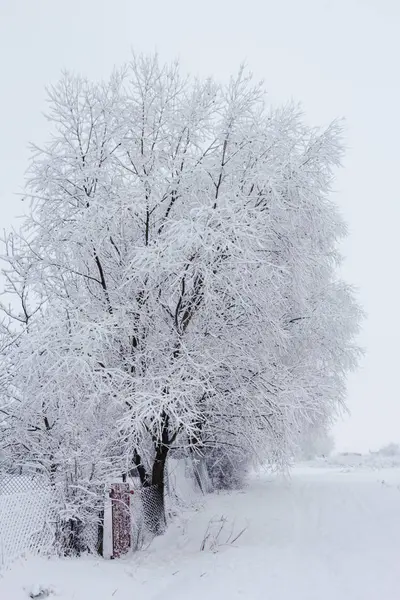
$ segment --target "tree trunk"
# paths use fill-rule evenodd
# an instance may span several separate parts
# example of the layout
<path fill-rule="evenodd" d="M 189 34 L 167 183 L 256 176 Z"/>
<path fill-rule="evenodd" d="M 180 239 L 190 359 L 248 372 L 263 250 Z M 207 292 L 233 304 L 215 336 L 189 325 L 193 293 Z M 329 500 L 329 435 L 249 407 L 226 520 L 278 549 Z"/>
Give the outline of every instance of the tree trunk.
<path fill-rule="evenodd" d="M 104 531 L 104 508 L 102 508 L 99 512 L 99 519 L 97 531 L 97 551 L 100 556 L 104 556 L 103 555 L 104 546 L 103 548 Z"/>
<path fill-rule="evenodd" d="M 86 545 L 83 540 L 83 523 L 78 519 L 70 519 L 61 523 L 61 537 L 60 535 L 61 546 L 64 556 L 79 556 L 88 550 Z"/>
<path fill-rule="evenodd" d="M 199 458 L 192 457 L 192 461 L 195 479 L 200 490 L 204 494 L 210 493 L 213 491 L 213 487 L 211 479 L 209 474 L 207 465 L 205 460 L 203 457 Z"/>
<path fill-rule="evenodd" d="M 147 480 L 142 490 L 142 499 L 144 515 L 144 521 L 146 529 L 152 534 L 157 535 L 164 533 L 166 526 L 165 503 L 165 469 L 168 452 L 168 447 L 162 447 L 157 450 L 155 459 L 153 464 L 151 481 Z"/>

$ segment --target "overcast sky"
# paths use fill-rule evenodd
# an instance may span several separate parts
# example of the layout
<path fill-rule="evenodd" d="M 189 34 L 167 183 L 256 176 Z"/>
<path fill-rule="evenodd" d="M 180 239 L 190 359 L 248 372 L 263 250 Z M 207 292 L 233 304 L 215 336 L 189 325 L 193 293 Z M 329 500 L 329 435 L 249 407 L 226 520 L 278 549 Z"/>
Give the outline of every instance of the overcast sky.
<path fill-rule="evenodd" d="M 184 0 L 0 0 L 0 226 L 9 227 L 23 208 L 17 194 L 22 189 L 28 157 L 28 141 L 42 142 L 47 133 L 42 113 L 45 109 L 45 87 L 59 78 L 62 68 L 77 72 L 92 78 L 107 77 L 113 66 L 129 59 L 131 48 L 138 52 L 158 52 L 162 59 L 180 58 L 184 69 L 199 74 L 227 78 L 244 59 L 256 76 L 264 79 L 272 102 L 277 103 L 292 98 L 303 103 L 309 123 L 324 125 L 337 116 L 346 116 L 348 150 L 344 169 L 338 176 L 336 198 L 350 227 L 350 237 L 342 247 L 346 257 L 344 276 L 359 288 L 359 297 L 368 314 L 361 340 L 367 351 L 361 370 L 350 377 L 348 404 L 352 415 L 335 428 L 337 448 L 367 450 L 391 441 L 400 441 L 399 345 L 400 331 L 399 269 L 400 212 L 398 174 L 400 167 L 400 34 L 400 4 L 397 0 Z"/>

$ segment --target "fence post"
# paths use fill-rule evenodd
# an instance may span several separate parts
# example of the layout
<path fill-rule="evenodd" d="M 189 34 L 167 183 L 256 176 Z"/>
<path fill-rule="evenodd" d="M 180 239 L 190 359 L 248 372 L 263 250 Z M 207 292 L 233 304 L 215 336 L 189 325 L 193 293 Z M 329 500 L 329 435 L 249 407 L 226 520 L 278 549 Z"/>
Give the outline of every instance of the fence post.
<path fill-rule="evenodd" d="M 131 526 L 130 503 L 130 494 L 129 483 L 116 483 L 111 485 L 110 497 L 112 502 L 112 529 L 113 551 L 112 558 L 118 558 L 122 555 L 128 553 L 131 546 Z"/>

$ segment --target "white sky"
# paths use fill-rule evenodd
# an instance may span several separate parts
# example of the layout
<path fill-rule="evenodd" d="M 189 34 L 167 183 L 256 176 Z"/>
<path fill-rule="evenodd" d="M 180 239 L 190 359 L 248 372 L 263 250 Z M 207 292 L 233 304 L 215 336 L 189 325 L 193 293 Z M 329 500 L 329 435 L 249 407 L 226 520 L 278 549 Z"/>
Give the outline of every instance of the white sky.
<path fill-rule="evenodd" d="M 138 52 L 158 51 L 162 59 L 180 58 L 184 68 L 198 74 L 227 78 L 244 59 L 256 76 L 264 79 L 273 103 L 293 98 L 304 103 L 308 121 L 314 124 L 326 124 L 336 116 L 346 116 L 348 123 L 348 151 L 345 167 L 337 182 L 337 197 L 352 234 L 342 248 L 346 256 L 345 277 L 360 288 L 360 298 L 369 316 L 361 339 L 367 351 L 361 370 L 350 377 L 348 405 L 353 415 L 338 425 L 336 431 L 337 448 L 366 450 L 390 441 L 400 441 L 400 399 L 398 381 L 399 338 L 400 334 L 398 235 L 400 212 L 398 177 L 400 166 L 400 69 L 400 2 L 396 0 L 214 0 L 153 0 L 149 2 L 134 0 L 0 0 L 0 227 L 8 227 L 23 210 L 16 192 L 21 190 L 28 157 L 28 141 L 42 142 L 46 137 L 46 125 L 41 115 L 45 108 L 45 86 L 56 81 L 64 68 L 95 78 L 107 77 L 113 66 L 129 59 L 131 47 Z"/>

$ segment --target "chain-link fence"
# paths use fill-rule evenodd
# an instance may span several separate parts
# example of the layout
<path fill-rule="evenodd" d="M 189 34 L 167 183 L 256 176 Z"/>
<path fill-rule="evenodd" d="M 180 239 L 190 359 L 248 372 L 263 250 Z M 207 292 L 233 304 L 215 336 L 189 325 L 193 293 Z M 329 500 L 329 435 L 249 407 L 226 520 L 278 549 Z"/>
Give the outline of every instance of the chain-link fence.
<path fill-rule="evenodd" d="M 49 552 L 52 547 L 55 537 L 57 518 L 53 493 L 44 478 L 13 475 L 9 475 L 0 478 L 0 566 L 1 568 L 27 553 Z"/>
<path fill-rule="evenodd" d="M 98 485 L 96 489 L 96 509 L 92 511 L 93 505 L 89 507 L 87 517 L 84 514 L 82 519 L 70 518 L 65 507 L 64 489 L 60 486 L 51 487 L 47 479 L 40 476 L 9 474 L 5 475 L 0 473 L 0 569 L 22 556 L 29 554 L 73 553 L 103 551 L 105 556 L 113 556 L 111 497 L 109 498 L 110 484 Z M 175 460 L 171 459 L 168 464 L 164 499 L 165 503 L 165 512 L 161 506 L 162 501 L 158 489 L 153 486 L 141 488 L 139 481 L 134 478 L 129 481 L 131 492 L 129 499 L 130 527 L 130 546 L 132 550 L 140 549 L 165 527 L 164 514 L 167 522 L 177 514 L 182 507 L 198 502 L 200 493 L 209 485 L 192 461 L 183 459 Z M 203 481 L 199 481 L 199 477 L 203 477 Z"/>

